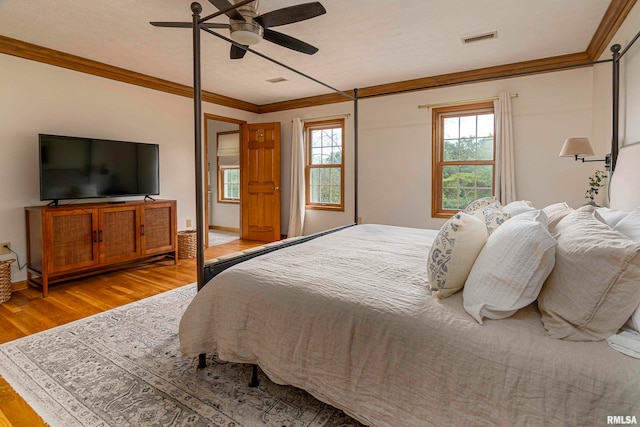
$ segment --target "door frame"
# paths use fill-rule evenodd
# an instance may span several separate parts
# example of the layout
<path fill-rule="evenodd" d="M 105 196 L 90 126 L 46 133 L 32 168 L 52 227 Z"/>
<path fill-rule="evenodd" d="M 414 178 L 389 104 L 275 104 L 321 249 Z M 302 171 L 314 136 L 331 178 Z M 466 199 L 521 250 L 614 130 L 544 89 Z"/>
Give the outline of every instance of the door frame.
<path fill-rule="evenodd" d="M 249 123 L 246 121 L 212 114 L 204 113 L 204 133 L 205 137 L 204 152 L 204 163 L 202 166 L 204 169 L 203 177 L 207 180 L 208 176 L 209 142 L 208 121 L 211 120 L 237 124 L 239 129 L 239 134 L 240 142 L 242 139 L 242 125 Z M 205 247 L 209 247 L 209 220 L 210 216 L 208 194 L 208 182 L 206 182 L 205 209 L 205 219 L 204 223 L 205 231 Z M 239 225 L 240 223 L 240 236 L 242 232 L 242 222 L 240 217 Z M 242 152 L 239 153 L 242 159 Z M 242 204 L 242 200 L 240 200 L 240 205 Z M 241 158 L 239 162 L 243 162 Z"/>

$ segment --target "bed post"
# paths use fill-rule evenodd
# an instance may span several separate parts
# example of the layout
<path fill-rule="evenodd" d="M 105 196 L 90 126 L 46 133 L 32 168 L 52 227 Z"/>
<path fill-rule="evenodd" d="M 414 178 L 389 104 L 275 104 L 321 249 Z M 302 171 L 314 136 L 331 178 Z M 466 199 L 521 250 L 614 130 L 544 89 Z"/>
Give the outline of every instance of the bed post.
<path fill-rule="evenodd" d="M 358 88 L 356 88 L 352 91 L 354 91 L 354 223 L 357 224 L 359 223 L 358 203 Z"/>
<path fill-rule="evenodd" d="M 198 2 L 192 2 L 191 7 L 193 14 L 193 65 L 194 87 L 194 135 L 195 157 L 196 211 L 197 262 L 197 289 L 200 290 L 204 285 L 204 233 L 202 224 L 204 219 L 203 210 L 203 185 L 202 181 L 203 177 L 202 166 L 202 137 L 201 133 L 202 123 L 201 100 L 200 31 L 200 14 L 202 7 Z M 198 368 L 206 368 L 206 354 L 199 354 Z"/>
<path fill-rule="evenodd" d="M 620 70 L 620 54 L 621 44 L 615 44 L 610 48 L 613 54 L 612 73 L 612 88 L 613 92 L 612 113 L 612 130 L 611 153 L 611 159 L 610 172 L 613 173 L 615 169 L 619 148 L 619 96 L 620 84 L 619 80 Z"/>

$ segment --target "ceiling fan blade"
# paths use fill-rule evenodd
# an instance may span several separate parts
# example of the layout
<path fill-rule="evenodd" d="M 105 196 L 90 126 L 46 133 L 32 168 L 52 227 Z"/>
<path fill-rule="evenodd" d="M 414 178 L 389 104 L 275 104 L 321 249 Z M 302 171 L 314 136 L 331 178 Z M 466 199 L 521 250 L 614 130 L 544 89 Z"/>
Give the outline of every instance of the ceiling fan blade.
<path fill-rule="evenodd" d="M 229 8 L 233 6 L 233 4 L 227 0 L 208 0 L 213 5 L 219 10 L 221 11 L 225 9 Z M 229 18 L 242 21 L 245 21 L 244 17 L 235 9 L 225 13 Z"/>
<path fill-rule="evenodd" d="M 284 47 L 304 53 L 311 55 L 316 53 L 319 49 L 309 44 L 298 39 L 276 31 L 268 29 L 264 29 L 263 39 L 264 39 Z"/>
<path fill-rule="evenodd" d="M 258 16 L 253 19 L 264 28 L 268 28 L 297 22 L 309 19 L 326 13 L 326 11 L 320 2 L 311 2 L 283 8 Z"/>
<path fill-rule="evenodd" d="M 246 50 L 239 47 L 235 45 L 231 45 L 230 55 L 230 59 L 240 59 L 244 57 L 246 53 Z"/>
<path fill-rule="evenodd" d="M 150 24 L 158 27 L 181 28 L 192 28 L 192 22 L 150 22 Z M 230 27 L 229 24 L 219 23 L 203 23 L 202 26 L 208 28 L 223 29 L 227 29 Z"/>

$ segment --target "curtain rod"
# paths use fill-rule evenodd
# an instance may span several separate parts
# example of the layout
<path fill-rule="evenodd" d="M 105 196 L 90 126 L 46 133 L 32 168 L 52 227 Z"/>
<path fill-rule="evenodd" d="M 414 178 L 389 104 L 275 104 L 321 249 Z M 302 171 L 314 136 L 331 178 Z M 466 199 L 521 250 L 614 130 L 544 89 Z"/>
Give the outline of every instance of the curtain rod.
<path fill-rule="evenodd" d="M 496 100 L 500 97 L 496 96 L 492 96 L 494 97 L 489 97 L 470 99 L 458 101 L 454 101 L 432 104 L 425 104 L 417 106 L 419 109 L 430 108 L 440 106 L 464 104 L 479 102 L 490 101 Z M 512 99 L 518 97 L 518 93 L 509 94 Z"/>
<path fill-rule="evenodd" d="M 351 113 L 343 113 L 345 114 L 340 114 L 325 116 L 309 118 L 301 118 L 302 122 L 310 121 L 325 120 L 337 118 L 347 118 L 351 116 Z"/>

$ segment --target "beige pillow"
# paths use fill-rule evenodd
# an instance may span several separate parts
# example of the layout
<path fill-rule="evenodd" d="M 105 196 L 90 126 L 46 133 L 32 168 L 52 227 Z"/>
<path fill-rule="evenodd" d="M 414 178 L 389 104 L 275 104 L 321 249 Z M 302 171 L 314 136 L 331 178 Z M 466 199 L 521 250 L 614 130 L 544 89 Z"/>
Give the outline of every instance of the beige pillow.
<path fill-rule="evenodd" d="M 487 239 L 487 228 L 484 221 L 474 216 L 459 212 L 449 219 L 443 226 L 434 240 L 429 254 L 427 271 L 430 288 L 436 298 L 445 298 L 452 295 L 462 289 L 469 273 L 479 253 Z"/>
<path fill-rule="evenodd" d="M 542 321 L 549 336 L 573 341 L 600 341 L 617 332 L 629 318 L 640 302 L 640 245 L 600 221 L 594 206 L 585 206 L 570 213 L 557 224 L 558 240 L 555 266 L 543 287 L 537 302 L 542 315 Z"/>
<path fill-rule="evenodd" d="M 555 234 L 557 224 L 566 216 L 574 210 L 565 203 L 567 202 L 562 202 L 546 206 L 543 210 L 548 220 L 548 227 L 550 232 Z"/>

